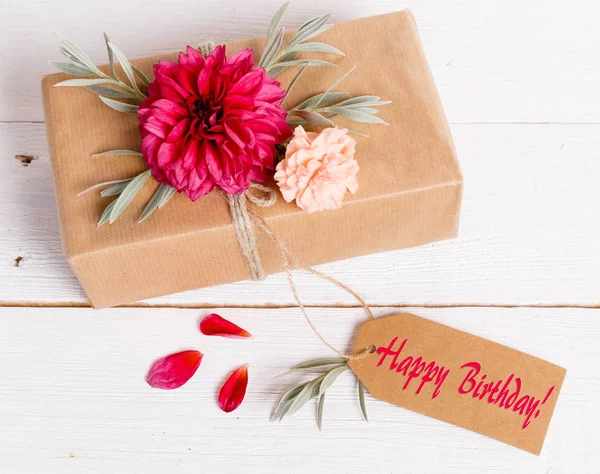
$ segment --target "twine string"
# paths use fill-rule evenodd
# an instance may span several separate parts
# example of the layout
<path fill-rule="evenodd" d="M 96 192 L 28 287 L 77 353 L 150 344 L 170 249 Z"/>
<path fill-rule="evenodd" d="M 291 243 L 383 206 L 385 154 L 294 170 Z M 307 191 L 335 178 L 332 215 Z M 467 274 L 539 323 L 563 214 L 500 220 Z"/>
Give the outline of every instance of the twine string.
<path fill-rule="evenodd" d="M 307 322 L 313 331 L 326 346 L 340 356 L 348 360 L 355 360 L 364 358 L 374 350 L 373 346 L 368 346 L 357 353 L 351 354 L 346 354 L 340 351 L 330 344 L 318 330 L 308 315 L 307 310 L 300 298 L 292 273 L 293 268 L 303 269 L 338 286 L 354 297 L 364 308 L 370 320 L 375 320 L 372 311 L 363 298 L 348 286 L 336 279 L 320 272 L 310 267 L 302 267 L 298 264 L 297 260 L 288 250 L 281 239 L 273 230 L 266 220 L 252 209 L 248 209 L 247 200 L 259 207 L 268 207 L 273 205 L 278 198 L 275 190 L 257 183 L 251 183 L 250 187 L 242 193 L 238 194 L 222 193 L 228 202 L 234 230 L 239 245 L 248 263 L 253 280 L 261 280 L 265 278 L 265 274 L 261 261 L 252 224 L 253 222 L 273 240 L 279 250 L 293 296 Z M 204 57 L 208 56 L 215 48 L 214 42 L 208 41 L 198 45 L 197 48 Z"/>
<path fill-rule="evenodd" d="M 261 280 L 265 279 L 265 274 L 262 266 L 254 232 L 252 228 L 252 223 L 246 207 L 246 192 L 239 194 L 224 193 L 228 202 L 234 230 L 239 246 L 248 263 L 252 279 L 257 280 Z"/>
<path fill-rule="evenodd" d="M 273 230 L 266 220 L 252 209 L 250 213 L 256 225 L 272 239 L 276 245 L 280 253 L 283 262 L 289 285 L 292 291 L 293 296 L 305 319 L 313 331 L 327 347 L 340 356 L 348 360 L 356 360 L 361 359 L 373 352 L 373 346 L 369 345 L 357 353 L 349 354 L 340 351 L 329 343 L 319 331 L 310 318 L 308 314 L 307 309 L 303 303 L 298 293 L 297 287 L 293 278 L 293 269 L 298 268 L 309 272 L 314 275 L 322 278 L 338 286 L 354 297 L 363 307 L 370 321 L 375 319 L 371 309 L 361 296 L 344 283 L 311 267 L 303 267 L 298 264 L 297 260 L 289 251 L 279 236 Z"/>

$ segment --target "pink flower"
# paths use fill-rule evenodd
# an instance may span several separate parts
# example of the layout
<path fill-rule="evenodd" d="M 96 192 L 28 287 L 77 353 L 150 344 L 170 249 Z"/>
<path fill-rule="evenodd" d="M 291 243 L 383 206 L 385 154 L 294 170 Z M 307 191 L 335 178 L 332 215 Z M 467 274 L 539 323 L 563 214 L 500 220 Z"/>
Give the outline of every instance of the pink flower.
<path fill-rule="evenodd" d="M 326 210 L 340 209 L 347 189 L 354 194 L 358 188 L 358 182 L 356 176 L 359 169 L 358 162 L 354 158 L 356 141 L 348 136 L 346 129 L 338 128 L 326 128 L 319 133 L 307 132 L 299 125 L 294 132 L 294 136 L 287 147 L 285 159 L 278 164 L 275 178 L 284 198 L 288 202 L 295 200 L 297 205 L 308 213 Z"/>
<path fill-rule="evenodd" d="M 240 193 L 247 189 L 251 180 L 265 182 L 274 168 L 276 153 L 275 144 L 285 140 L 291 133 L 285 120 L 288 113 L 279 105 L 286 94 L 277 81 L 267 76 L 263 68 L 254 68 L 253 51 L 246 49 L 226 59 L 224 46 L 219 46 L 205 59 L 194 47 L 188 46 L 185 53 L 180 53 L 178 62 L 160 61 L 154 66 L 155 80 L 148 86 L 148 98 L 141 103 L 139 111 L 139 127 L 142 138 L 142 153 L 156 180 L 171 185 L 194 201 L 217 187 L 228 193 Z"/>

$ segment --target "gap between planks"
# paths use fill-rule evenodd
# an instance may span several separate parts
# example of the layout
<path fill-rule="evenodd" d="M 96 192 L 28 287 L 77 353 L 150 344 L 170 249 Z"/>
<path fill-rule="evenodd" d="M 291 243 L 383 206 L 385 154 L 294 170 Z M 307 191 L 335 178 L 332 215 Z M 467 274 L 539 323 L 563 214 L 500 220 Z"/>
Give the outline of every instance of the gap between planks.
<path fill-rule="evenodd" d="M 402 304 L 367 304 L 372 308 L 531 308 L 554 309 L 600 309 L 600 303 L 588 304 L 486 304 L 482 303 L 422 304 L 400 303 Z M 116 306 L 112 308 L 138 308 L 163 309 L 167 308 L 184 309 L 208 309 L 212 308 L 241 309 L 274 309 L 299 308 L 296 304 L 229 304 L 210 303 L 188 304 L 155 304 L 139 302 L 125 305 Z M 93 308 L 89 303 L 79 302 L 40 302 L 18 301 L 0 301 L 0 308 Z M 305 308 L 342 309 L 350 309 L 363 307 L 359 304 L 351 304 L 336 303 L 328 305 L 305 304 Z"/>

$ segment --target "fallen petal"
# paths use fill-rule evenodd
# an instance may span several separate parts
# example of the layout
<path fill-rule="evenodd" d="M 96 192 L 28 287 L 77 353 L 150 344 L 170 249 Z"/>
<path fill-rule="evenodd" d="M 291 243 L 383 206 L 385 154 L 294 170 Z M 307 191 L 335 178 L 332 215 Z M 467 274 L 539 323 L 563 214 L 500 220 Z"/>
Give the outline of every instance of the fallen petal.
<path fill-rule="evenodd" d="M 219 336 L 231 338 L 250 338 L 251 334 L 233 323 L 225 319 L 218 315 L 213 313 L 202 319 L 199 326 L 202 334 L 212 336 Z"/>
<path fill-rule="evenodd" d="M 246 390 L 248 382 L 248 366 L 244 365 L 233 372 L 231 374 L 222 387 L 218 396 L 218 402 L 219 406 L 224 412 L 228 413 L 236 409 L 242 402 L 246 393 Z"/>
<path fill-rule="evenodd" d="M 155 361 L 149 371 L 146 380 L 150 387 L 168 390 L 177 388 L 183 385 L 194 375 L 202 360 L 203 354 L 195 350 L 187 350 L 164 357 Z"/>

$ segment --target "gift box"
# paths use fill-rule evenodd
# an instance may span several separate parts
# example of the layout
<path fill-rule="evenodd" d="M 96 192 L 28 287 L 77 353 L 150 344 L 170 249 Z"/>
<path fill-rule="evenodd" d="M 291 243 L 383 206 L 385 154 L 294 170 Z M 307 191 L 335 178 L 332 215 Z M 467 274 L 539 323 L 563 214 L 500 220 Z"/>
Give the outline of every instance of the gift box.
<path fill-rule="evenodd" d="M 415 246 L 453 237 L 457 234 L 463 181 L 449 128 L 418 35 L 414 18 L 408 10 L 394 13 L 340 23 L 316 38 L 345 51 L 345 58 L 321 53 L 338 67 L 316 67 L 305 70 L 302 83 L 295 87 L 285 103 L 295 104 L 324 90 L 355 64 L 357 68 L 344 80 L 342 88 L 353 96 L 373 92 L 392 103 L 381 108 L 380 116 L 391 125 L 338 123 L 366 134 L 369 138 L 357 137 L 356 157 L 359 163 L 359 190 L 337 210 L 309 214 L 280 198 L 275 205 L 258 210 L 302 265 L 310 266 L 372 253 Z M 77 194 L 98 182 L 129 177 L 146 169 L 142 159 L 127 156 L 91 157 L 95 154 L 114 149 L 140 149 L 140 139 L 137 116 L 112 110 L 83 88 L 54 88 L 55 84 L 69 77 L 62 73 L 45 76 L 41 82 L 49 146 L 64 253 L 94 307 L 101 308 L 157 296 L 248 279 L 251 272 L 235 237 L 228 203 L 217 191 L 193 202 L 180 193 L 149 218 L 138 224 L 139 215 L 158 185 L 151 178 L 116 223 L 97 226 L 98 219 L 109 200 L 93 193 Z M 266 274 L 283 271 L 283 261 L 273 241 L 257 228 L 257 245 Z M 250 47 L 258 58 L 267 41 L 260 38 L 226 43 L 228 55 Z M 137 59 L 131 62 L 152 78 L 152 66 L 160 59 L 176 60 L 177 52 Z M 297 71 L 289 69 L 276 78 L 286 88 Z"/>

